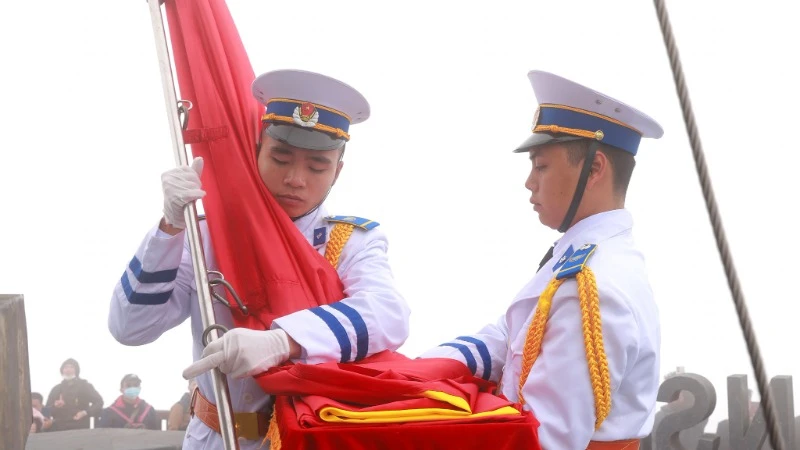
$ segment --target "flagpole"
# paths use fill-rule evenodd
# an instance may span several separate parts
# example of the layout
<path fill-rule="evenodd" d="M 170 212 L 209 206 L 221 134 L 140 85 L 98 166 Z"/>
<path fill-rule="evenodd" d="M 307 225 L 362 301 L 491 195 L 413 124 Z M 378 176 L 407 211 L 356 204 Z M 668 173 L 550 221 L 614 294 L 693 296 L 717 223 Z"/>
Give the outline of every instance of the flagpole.
<path fill-rule="evenodd" d="M 148 0 L 152 22 L 161 77 L 176 165 L 188 165 L 188 160 L 183 135 L 183 128 L 178 113 L 180 108 L 188 115 L 188 110 L 177 100 L 169 52 L 161 8 L 162 0 Z M 216 325 L 206 266 L 200 238 L 196 207 L 193 201 L 184 208 L 187 236 L 189 241 L 202 322 L 205 331 L 203 341 L 208 334 L 210 341 L 218 339 L 220 326 Z M 226 378 L 217 367 L 211 373 L 222 439 L 226 450 L 239 450 L 238 442 L 236 437 L 229 391 Z"/>

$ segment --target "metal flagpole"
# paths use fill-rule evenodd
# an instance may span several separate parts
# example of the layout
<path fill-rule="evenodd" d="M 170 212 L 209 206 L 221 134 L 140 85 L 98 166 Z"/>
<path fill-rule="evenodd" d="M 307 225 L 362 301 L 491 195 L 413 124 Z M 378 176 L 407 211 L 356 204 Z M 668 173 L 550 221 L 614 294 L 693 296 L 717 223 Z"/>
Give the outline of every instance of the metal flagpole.
<path fill-rule="evenodd" d="M 185 101 L 177 101 L 170 57 L 161 9 L 162 0 L 148 0 L 151 16 L 160 70 L 175 158 L 178 165 L 188 165 L 188 160 L 183 135 L 183 128 L 179 116 L 179 111 L 188 116 L 189 108 L 184 106 Z M 219 330 L 224 328 L 215 324 L 215 320 L 207 270 L 200 238 L 196 207 L 194 203 L 189 203 L 184 210 L 187 234 L 190 246 L 201 315 L 204 329 L 203 341 L 208 336 L 212 341 L 220 338 Z M 217 367 L 211 373 L 219 419 L 221 436 L 226 450 L 240 449 L 236 438 L 229 392 L 226 378 Z"/>

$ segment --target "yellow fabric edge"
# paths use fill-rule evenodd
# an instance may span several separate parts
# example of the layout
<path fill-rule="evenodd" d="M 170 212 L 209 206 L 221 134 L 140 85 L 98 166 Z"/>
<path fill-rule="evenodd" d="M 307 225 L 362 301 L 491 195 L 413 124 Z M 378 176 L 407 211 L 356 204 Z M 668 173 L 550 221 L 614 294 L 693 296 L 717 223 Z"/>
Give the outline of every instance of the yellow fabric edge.
<path fill-rule="evenodd" d="M 467 401 L 460 397 L 449 394 L 439 391 L 428 390 L 423 392 L 423 395 L 428 398 L 444 402 L 449 404 L 455 407 L 459 408 L 467 413 L 471 413 L 471 409 Z"/>
<path fill-rule="evenodd" d="M 438 408 L 426 408 L 402 410 L 372 411 L 366 412 L 345 410 L 334 407 L 325 407 L 320 410 L 319 415 L 323 421 L 335 423 L 390 423 L 452 420 L 468 418 L 475 418 L 504 415 L 520 415 L 520 411 L 510 406 L 506 406 L 496 410 L 472 414 L 467 412 Z"/>

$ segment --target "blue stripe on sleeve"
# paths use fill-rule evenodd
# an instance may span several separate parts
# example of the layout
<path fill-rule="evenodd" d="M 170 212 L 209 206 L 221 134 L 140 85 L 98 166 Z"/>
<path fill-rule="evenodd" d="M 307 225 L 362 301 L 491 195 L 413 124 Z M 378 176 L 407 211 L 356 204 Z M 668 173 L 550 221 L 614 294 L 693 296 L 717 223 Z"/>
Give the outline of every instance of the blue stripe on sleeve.
<path fill-rule="evenodd" d="M 354 361 L 358 361 L 366 357 L 368 350 L 369 337 L 366 324 L 359 312 L 350 306 L 340 302 L 327 305 L 343 314 L 344 314 L 351 322 L 356 333 L 357 343 L 357 353 Z"/>
<path fill-rule="evenodd" d="M 351 356 L 351 344 L 349 338 L 345 329 L 335 316 L 331 313 L 319 307 L 310 308 L 310 311 L 322 319 L 332 332 L 340 345 L 341 353 L 340 363 L 344 363 L 349 361 Z"/>
<path fill-rule="evenodd" d="M 451 342 L 450 342 L 439 345 L 442 346 L 452 347 L 458 349 L 465 358 L 467 366 L 472 373 L 475 374 L 477 367 L 477 363 L 471 351 L 465 345 Z"/>
<path fill-rule="evenodd" d="M 134 256 L 129 265 L 129 267 L 133 274 L 140 283 L 165 283 L 174 281 L 177 277 L 178 269 L 174 269 L 152 272 L 142 271 L 142 265 L 138 258 Z"/>
<path fill-rule="evenodd" d="M 474 344 L 481 358 L 483 365 L 483 373 L 481 377 L 486 380 L 489 380 L 491 373 L 491 365 L 492 367 L 491 357 L 488 348 L 484 342 L 476 338 L 468 336 L 460 336 L 455 339 Z"/>
<path fill-rule="evenodd" d="M 157 293 L 138 293 L 133 290 L 128 279 L 127 273 L 124 272 L 120 280 L 122 288 L 129 303 L 143 305 L 158 305 L 166 303 L 172 295 L 173 290 L 171 289 L 165 292 Z"/>

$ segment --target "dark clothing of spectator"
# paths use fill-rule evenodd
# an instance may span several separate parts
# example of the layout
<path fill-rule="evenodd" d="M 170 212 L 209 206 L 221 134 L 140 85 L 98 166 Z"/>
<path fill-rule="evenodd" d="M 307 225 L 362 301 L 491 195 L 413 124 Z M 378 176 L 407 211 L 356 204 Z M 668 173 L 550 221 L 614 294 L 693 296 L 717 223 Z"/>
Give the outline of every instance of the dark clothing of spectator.
<path fill-rule="evenodd" d="M 47 399 L 46 409 L 53 419 L 53 426 L 47 431 L 58 431 L 90 428 L 90 417 L 99 417 L 102 411 L 103 403 L 102 397 L 89 382 L 79 377 L 79 366 L 75 360 L 68 360 L 64 362 L 72 364 L 76 367 L 75 378 L 63 381 L 52 389 Z M 88 414 L 78 420 L 73 419 L 80 411 L 84 411 Z"/>
<path fill-rule="evenodd" d="M 183 431 L 187 429 L 190 418 L 190 411 L 191 395 L 188 393 L 184 393 L 181 399 L 172 406 L 168 417 L 167 430 L 176 430 Z"/>
<path fill-rule="evenodd" d="M 131 403 L 126 402 L 121 395 L 112 405 L 104 410 L 98 424 L 98 428 L 133 428 L 157 430 L 161 430 L 161 424 L 155 409 L 140 398 Z"/>

